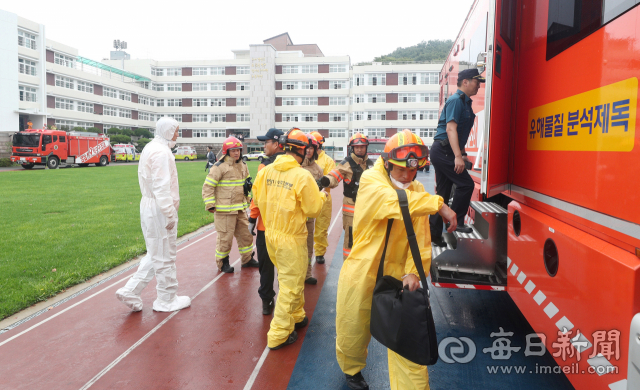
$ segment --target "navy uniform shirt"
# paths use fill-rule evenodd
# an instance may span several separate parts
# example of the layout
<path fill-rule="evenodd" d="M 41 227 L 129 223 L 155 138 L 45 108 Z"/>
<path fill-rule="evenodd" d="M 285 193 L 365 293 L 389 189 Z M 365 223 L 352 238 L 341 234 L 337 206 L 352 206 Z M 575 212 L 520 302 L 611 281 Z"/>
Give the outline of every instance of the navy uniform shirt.
<path fill-rule="evenodd" d="M 472 99 L 459 89 L 453 95 L 448 98 L 439 119 L 436 134 L 433 140 L 444 140 L 448 138 L 446 131 L 447 122 L 454 121 L 457 123 L 457 132 L 460 149 L 462 150 L 467 141 L 476 116 L 473 112 L 472 107 Z"/>

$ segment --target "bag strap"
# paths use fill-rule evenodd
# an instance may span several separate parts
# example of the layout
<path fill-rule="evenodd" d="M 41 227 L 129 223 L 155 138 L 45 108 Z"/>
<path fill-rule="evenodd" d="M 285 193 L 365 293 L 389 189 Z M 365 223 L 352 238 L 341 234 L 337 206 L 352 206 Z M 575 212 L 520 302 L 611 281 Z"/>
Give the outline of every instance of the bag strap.
<path fill-rule="evenodd" d="M 394 220 L 393 219 L 389 219 L 388 221 L 386 233 L 385 243 L 381 260 L 380 262 L 376 280 L 376 282 L 383 277 L 384 263 L 385 258 L 389 239 L 391 228 Z"/>
<path fill-rule="evenodd" d="M 413 259 L 421 280 L 423 289 L 428 292 L 428 287 L 420 253 L 410 213 L 407 195 L 405 190 L 396 190 L 399 199 L 400 207 L 402 214 Z"/>

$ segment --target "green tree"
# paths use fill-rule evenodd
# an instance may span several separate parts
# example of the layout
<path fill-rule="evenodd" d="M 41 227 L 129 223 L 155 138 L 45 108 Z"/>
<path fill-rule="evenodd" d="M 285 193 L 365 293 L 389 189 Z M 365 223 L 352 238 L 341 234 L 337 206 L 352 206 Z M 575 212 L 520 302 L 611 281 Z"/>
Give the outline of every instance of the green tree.
<path fill-rule="evenodd" d="M 137 148 L 136 148 L 138 152 L 142 152 L 142 151 L 144 148 L 151 140 L 147 138 L 142 138 L 137 141 Z"/>
<path fill-rule="evenodd" d="M 100 134 L 102 133 L 102 130 L 98 129 L 100 128 L 93 127 L 89 127 L 91 128 L 88 128 L 84 131 L 91 132 L 92 132 Z"/>
<path fill-rule="evenodd" d="M 388 54 L 375 58 L 374 61 L 379 62 L 419 61 L 444 61 L 446 58 L 453 44 L 453 40 L 430 40 L 427 42 L 423 41 L 416 45 L 404 48 L 400 47 Z"/>
<path fill-rule="evenodd" d="M 120 134 L 120 129 L 116 128 L 110 128 L 108 129 L 107 129 L 106 133 L 110 135 Z"/>
<path fill-rule="evenodd" d="M 138 128 L 134 130 L 134 134 L 137 136 L 146 138 L 150 138 L 149 139 L 153 137 L 151 133 L 148 129 L 142 128 Z"/>
<path fill-rule="evenodd" d="M 110 142 L 112 145 L 121 143 L 126 144 L 130 144 L 131 140 L 130 136 L 115 134 L 117 135 L 111 135 L 110 138 Z"/>

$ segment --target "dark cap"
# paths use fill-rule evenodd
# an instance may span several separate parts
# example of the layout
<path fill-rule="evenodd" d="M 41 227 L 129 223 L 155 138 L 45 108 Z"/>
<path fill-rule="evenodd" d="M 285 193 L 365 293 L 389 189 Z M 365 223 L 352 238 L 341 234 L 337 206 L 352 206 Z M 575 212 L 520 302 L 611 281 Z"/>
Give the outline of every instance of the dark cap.
<path fill-rule="evenodd" d="M 458 80 L 463 80 L 467 79 L 471 80 L 472 79 L 476 79 L 480 81 L 481 82 L 485 82 L 485 78 L 480 75 L 479 71 L 475 68 L 470 68 L 472 69 L 467 69 L 463 70 L 458 73 Z"/>
<path fill-rule="evenodd" d="M 277 141 L 281 135 L 284 135 L 284 132 L 278 129 L 274 128 L 270 128 L 264 136 L 256 136 L 259 141 L 275 140 Z"/>

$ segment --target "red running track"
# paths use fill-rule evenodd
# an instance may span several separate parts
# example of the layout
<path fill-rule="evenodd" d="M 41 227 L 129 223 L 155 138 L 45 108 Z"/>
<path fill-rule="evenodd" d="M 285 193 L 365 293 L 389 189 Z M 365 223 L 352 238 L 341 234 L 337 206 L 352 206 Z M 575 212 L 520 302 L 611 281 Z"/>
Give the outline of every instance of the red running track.
<path fill-rule="evenodd" d="M 192 307 L 173 313 L 154 312 L 151 307 L 156 295 L 154 279 L 142 293 L 144 307 L 141 312 L 131 312 L 115 298 L 115 292 L 135 272 L 135 268 L 28 321 L 0 336 L 0 389 L 234 389 L 286 389 L 307 329 L 298 332 L 299 338 L 295 344 L 277 351 L 268 351 L 266 334 L 272 317 L 262 315 L 261 299 L 258 295 L 259 275 L 257 268 L 241 269 L 236 242 L 230 255 L 231 263 L 235 262 L 236 271 L 233 275 L 219 274 L 214 263 L 216 232 L 209 231 L 178 247 L 177 266 L 180 295 L 188 295 L 193 298 Z M 305 310 L 311 319 L 342 231 L 341 216 L 342 194 L 336 189 L 333 194 L 333 214 L 325 265 L 314 265 L 314 275 L 319 279 L 316 286 L 305 285 Z"/>

